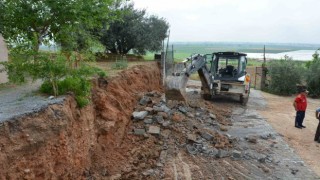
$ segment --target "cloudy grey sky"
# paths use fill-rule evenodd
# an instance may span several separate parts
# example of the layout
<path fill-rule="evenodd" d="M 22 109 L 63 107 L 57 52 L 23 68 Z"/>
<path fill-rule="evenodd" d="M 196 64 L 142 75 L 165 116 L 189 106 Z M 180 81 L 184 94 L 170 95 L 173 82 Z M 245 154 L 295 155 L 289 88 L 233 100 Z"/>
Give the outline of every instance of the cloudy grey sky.
<path fill-rule="evenodd" d="M 135 4 L 135 8 L 146 8 L 149 15 L 153 14 L 166 19 L 170 24 L 171 35 L 170 37 L 172 41 L 207 41 L 248 42 L 261 42 L 300 43 L 311 43 L 320 44 L 320 0 L 132 0 Z"/>

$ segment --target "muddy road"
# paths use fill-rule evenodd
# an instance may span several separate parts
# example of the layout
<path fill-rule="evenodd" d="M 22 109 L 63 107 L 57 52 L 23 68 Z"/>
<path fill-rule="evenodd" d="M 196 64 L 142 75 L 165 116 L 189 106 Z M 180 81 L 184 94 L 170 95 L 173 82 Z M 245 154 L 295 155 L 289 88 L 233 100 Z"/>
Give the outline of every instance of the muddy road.
<path fill-rule="evenodd" d="M 303 129 L 298 129 L 294 127 L 295 112 L 292 104 L 295 97 L 294 96 L 288 97 L 284 97 L 261 92 L 261 94 L 265 100 L 267 104 L 266 108 L 258 110 L 259 112 L 278 133 L 282 135 L 284 140 L 294 149 L 295 153 L 303 159 L 306 164 L 310 166 L 313 171 L 316 172 L 319 177 L 320 175 L 320 167 L 319 146 L 320 144 L 314 141 L 314 136 L 319 121 L 315 118 L 315 109 L 320 106 L 320 100 L 316 99 L 308 98 L 308 105 L 305 118 L 303 124 L 307 127 Z"/>
<path fill-rule="evenodd" d="M 176 156 L 171 158 L 167 166 L 171 167 L 171 173 L 174 179 L 320 179 L 313 169 L 317 167 L 311 167 L 312 164 L 306 163 L 296 151 L 296 149 L 286 142 L 286 138 L 273 127 L 262 114 L 273 114 L 269 107 L 268 102 L 260 91 L 251 90 L 250 99 L 246 107 L 237 103 L 237 97 L 231 98 L 221 97 L 223 98 L 214 99 L 213 109 L 218 110 L 229 110 L 231 114 L 230 118 L 231 124 L 225 126 L 225 129 L 213 128 L 230 138 L 233 143 L 233 147 L 229 149 L 224 149 L 225 156 L 221 158 L 211 158 L 203 154 L 190 155 L 190 152 L 182 150 L 176 153 Z M 190 101 L 197 101 L 202 102 L 201 96 L 193 91 L 200 91 L 197 87 L 197 81 L 190 81 L 187 91 L 189 93 L 188 98 L 193 99 Z"/>

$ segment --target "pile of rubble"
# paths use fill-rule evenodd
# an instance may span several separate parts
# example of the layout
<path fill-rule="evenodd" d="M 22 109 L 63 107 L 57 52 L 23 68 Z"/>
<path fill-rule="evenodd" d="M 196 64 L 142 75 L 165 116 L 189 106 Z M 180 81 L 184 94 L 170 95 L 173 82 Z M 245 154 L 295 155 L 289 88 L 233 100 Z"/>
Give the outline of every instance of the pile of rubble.
<path fill-rule="evenodd" d="M 170 101 L 167 103 L 164 97 L 161 93 L 155 91 L 144 94 L 132 114 L 132 118 L 134 122 L 131 130 L 133 134 L 147 138 L 150 136 L 155 136 L 166 148 L 170 143 L 170 141 L 174 141 L 173 143 L 179 148 L 185 148 L 187 152 L 193 155 L 197 154 L 219 158 L 229 156 L 229 149 L 232 148 L 232 138 L 222 131 L 227 131 L 226 126 L 221 125 L 217 119 L 217 116 L 208 110 L 202 107 L 193 106 L 191 107 L 185 103 L 181 102 L 176 102 Z"/>

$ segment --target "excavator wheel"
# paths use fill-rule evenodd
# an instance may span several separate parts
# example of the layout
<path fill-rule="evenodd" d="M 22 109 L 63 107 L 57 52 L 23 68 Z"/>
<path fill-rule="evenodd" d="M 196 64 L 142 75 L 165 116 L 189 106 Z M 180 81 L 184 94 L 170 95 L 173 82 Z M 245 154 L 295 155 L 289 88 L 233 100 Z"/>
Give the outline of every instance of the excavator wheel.
<path fill-rule="evenodd" d="M 247 104 L 249 97 L 250 96 L 244 97 L 242 96 L 244 95 L 240 95 L 240 103 L 245 106 Z"/>
<path fill-rule="evenodd" d="M 202 94 L 202 98 L 206 100 L 212 100 L 212 98 L 211 94 Z"/>

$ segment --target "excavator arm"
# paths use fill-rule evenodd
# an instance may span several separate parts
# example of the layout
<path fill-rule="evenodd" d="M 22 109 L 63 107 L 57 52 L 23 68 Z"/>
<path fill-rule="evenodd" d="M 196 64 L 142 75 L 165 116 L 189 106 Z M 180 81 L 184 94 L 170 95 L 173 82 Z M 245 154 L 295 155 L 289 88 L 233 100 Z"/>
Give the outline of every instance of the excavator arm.
<path fill-rule="evenodd" d="M 185 101 L 185 93 L 186 85 L 190 75 L 196 72 L 198 72 L 202 85 L 202 91 L 203 97 L 207 99 L 211 97 L 210 88 L 210 72 L 206 65 L 207 61 L 205 56 L 199 54 L 191 56 L 188 60 L 185 65 L 185 69 L 180 73 L 179 72 L 179 76 L 175 75 L 171 75 L 167 76 L 166 81 L 166 89 L 165 91 L 167 100 L 172 100 Z"/>

